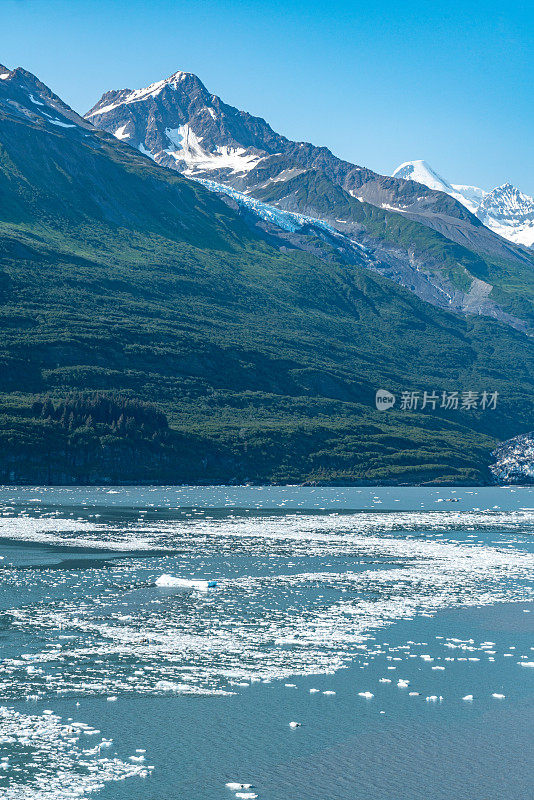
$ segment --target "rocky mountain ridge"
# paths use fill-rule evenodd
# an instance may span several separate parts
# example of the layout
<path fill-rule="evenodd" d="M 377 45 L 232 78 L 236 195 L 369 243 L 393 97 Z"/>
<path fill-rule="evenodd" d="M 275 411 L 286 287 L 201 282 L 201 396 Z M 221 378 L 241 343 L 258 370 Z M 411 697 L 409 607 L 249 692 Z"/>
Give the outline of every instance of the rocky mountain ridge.
<path fill-rule="evenodd" d="M 531 323 L 529 302 L 494 298 L 494 274 L 479 258 L 511 261 L 513 272 L 532 271 L 534 260 L 486 228 L 459 200 L 450 196 L 441 185 L 425 188 L 420 183 L 378 175 L 368 169 L 338 159 L 328 149 L 303 142 L 293 142 L 275 132 L 265 120 L 234 108 L 209 92 L 197 76 L 180 71 L 141 90 L 125 89 L 107 92 L 85 116 L 87 120 L 161 164 L 225 193 L 229 189 L 240 195 L 239 205 L 263 203 L 272 207 L 271 218 L 285 212 L 316 220 L 344 238 L 344 253 L 365 247 L 381 272 L 433 304 L 463 313 L 488 314 L 526 331 Z M 445 240 L 476 253 L 476 258 L 452 250 Z M 443 269 L 443 248 L 450 250 L 447 269 Z M 413 222 L 415 234 L 406 233 Z"/>
<path fill-rule="evenodd" d="M 512 258 L 518 257 L 511 248 L 488 232 L 463 203 L 445 193 L 415 183 L 377 174 L 371 170 L 339 159 L 326 148 L 303 142 L 294 142 L 275 132 L 265 120 L 233 107 L 209 92 L 199 78 L 191 73 L 179 71 L 165 79 L 139 90 L 125 89 L 107 92 L 84 116 L 88 121 L 127 142 L 163 165 L 191 176 L 214 180 L 261 199 L 274 183 L 287 189 L 277 200 L 277 205 L 314 216 L 319 216 L 311 204 L 295 198 L 293 182 L 306 174 L 308 180 L 325 180 L 351 197 L 397 213 L 401 213 L 438 231 L 460 244 L 472 241 L 482 251 Z M 331 222 L 348 221 L 335 206 L 330 215 L 322 215 Z"/>

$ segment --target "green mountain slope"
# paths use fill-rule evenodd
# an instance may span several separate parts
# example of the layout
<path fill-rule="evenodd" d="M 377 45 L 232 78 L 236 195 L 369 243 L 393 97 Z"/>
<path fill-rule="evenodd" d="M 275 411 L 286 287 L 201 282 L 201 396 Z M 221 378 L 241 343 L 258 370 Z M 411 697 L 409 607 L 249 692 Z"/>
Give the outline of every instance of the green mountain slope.
<path fill-rule="evenodd" d="M 6 104 L 0 114 L 0 482 L 241 482 L 245 481 L 412 482 L 481 482 L 489 480 L 488 457 L 496 442 L 531 428 L 534 363 L 530 339 L 508 327 L 480 318 L 466 320 L 438 310 L 387 280 L 352 265 L 328 264 L 302 252 L 275 247 L 255 235 L 242 219 L 215 195 L 152 162 L 105 134 L 86 128 L 52 125 Z M 374 409 L 375 390 L 499 391 L 497 410 L 408 412 L 396 408 L 385 413 Z"/>
<path fill-rule="evenodd" d="M 255 191 L 255 195 L 264 202 L 271 203 L 292 211 L 298 210 L 318 218 L 335 218 L 353 223 L 353 229 L 368 237 L 370 242 L 377 242 L 412 253 L 428 271 L 444 277 L 453 286 L 468 293 L 472 279 L 476 278 L 492 285 L 490 298 L 507 313 L 524 321 L 529 330 L 534 326 L 534 253 L 516 248 L 512 258 L 505 259 L 497 253 L 478 252 L 466 238 L 464 247 L 439 232 L 400 213 L 392 212 L 358 200 L 320 173 L 310 170 L 283 182 L 273 182 Z"/>

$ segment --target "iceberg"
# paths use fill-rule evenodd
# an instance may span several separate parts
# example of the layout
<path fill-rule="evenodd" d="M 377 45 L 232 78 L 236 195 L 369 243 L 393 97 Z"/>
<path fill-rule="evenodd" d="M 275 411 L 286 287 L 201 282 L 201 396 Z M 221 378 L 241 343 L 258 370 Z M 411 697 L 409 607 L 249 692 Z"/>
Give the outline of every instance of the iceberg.
<path fill-rule="evenodd" d="M 167 574 L 163 574 L 158 578 L 156 580 L 155 585 L 164 588 L 173 588 L 177 587 L 184 588 L 191 588 L 199 590 L 206 590 L 217 586 L 217 581 L 213 580 L 190 579 L 180 578 Z"/>

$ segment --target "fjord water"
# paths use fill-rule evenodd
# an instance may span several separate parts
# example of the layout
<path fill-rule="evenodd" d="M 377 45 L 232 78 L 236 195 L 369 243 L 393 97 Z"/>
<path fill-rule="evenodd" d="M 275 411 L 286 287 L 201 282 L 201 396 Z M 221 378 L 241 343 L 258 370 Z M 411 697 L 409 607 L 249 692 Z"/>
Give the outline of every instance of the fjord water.
<path fill-rule="evenodd" d="M 482 489 L 243 487 L 6 488 L 0 489 L 0 793 L 8 799 L 48 800 L 88 796 L 117 800 L 149 798 L 213 800 L 251 793 L 264 800 L 358 800 L 371 797 L 383 800 L 464 800 L 530 799 L 534 793 L 534 773 L 531 762 L 534 721 L 533 491 L 522 487 Z M 216 589 L 156 587 L 158 577 L 163 575 L 217 581 Z M 253 784 L 252 789 L 230 790 L 225 783 Z"/>

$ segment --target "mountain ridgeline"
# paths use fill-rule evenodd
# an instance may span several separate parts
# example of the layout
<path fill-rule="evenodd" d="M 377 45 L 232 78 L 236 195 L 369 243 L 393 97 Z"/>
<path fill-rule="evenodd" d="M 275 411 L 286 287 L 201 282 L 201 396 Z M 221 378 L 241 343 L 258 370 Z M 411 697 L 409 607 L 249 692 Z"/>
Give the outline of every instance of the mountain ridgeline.
<path fill-rule="evenodd" d="M 492 316 L 527 331 L 534 323 L 534 252 L 505 240 L 486 227 L 475 213 L 476 206 L 466 207 L 464 194 L 449 192 L 442 182 L 429 185 L 410 178 L 383 176 L 335 157 L 327 148 L 289 140 L 275 132 L 265 120 L 236 109 L 209 92 L 196 75 L 178 72 L 143 89 L 110 91 L 86 114 L 86 119 L 165 166 L 193 178 L 209 182 L 210 188 L 229 187 L 241 193 L 240 204 L 262 201 L 284 211 L 300 214 L 327 224 L 336 232 L 338 243 L 347 253 L 356 244 L 364 247 L 372 268 L 437 306 L 459 312 Z"/>
<path fill-rule="evenodd" d="M 329 151 L 288 142 L 285 150 L 267 124 L 229 108 L 210 95 L 213 113 L 224 113 L 209 148 L 224 160 L 227 179 L 209 169 L 172 168 L 147 155 L 148 139 L 129 147 L 125 133 L 134 137 L 133 122 L 121 120 L 111 133 L 94 126 L 97 113 L 81 118 L 28 71 L 0 69 L 0 481 L 16 483 L 409 483 L 483 483 L 491 480 L 490 453 L 501 440 L 526 433 L 532 427 L 534 360 L 524 298 L 514 289 L 529 256 L 495 236 L 453 198 L 403 182 L 346 164 L 335 168 Z M 425 301 L 387 276 L 401 270 L 409 250 L 414 274 L 419 263 L 445 282 L 465 282 L 456 292 L 469 296 L 475 276 L 487 286 L 490 271 L 502 270 L 497 299 L 486 297 L 488 314 L 455 313 Z M 401 403 L 403 391 L 416 396 L 472 392 L 480 399 L 485 391 L 498 392 L 496 407 Z M 189 85 L 188 119 L 203 118 L 204 89 L 197 78 L 175 75 L 156 97 Z M 207 129 L 192 136 L 182 128 L 193 123 L 176 118 L 166 135 L 202 160 L 208 150 Z M 480 248 L 465 247 L 437 230 L 439 216 L 481 232 Z M 100 117 L 123 105 L 141 109 L 144 97 L 127 91 L 101 100 Z M 409 214 L 392 212 L 368 201 L 385 188 L 412 209 Z M 387 413 L 376 409 L 376 390 L 387 389 L 399 398 Z M 250 186 L 271 158 L 285 164 L 283 171 Z M 288 155 L 307 148 L 316 167 L 298 166 Z M 496 262 L 481 254 L 493 239 L 504 249 Z M 330 223 L 333 208 L 346 210 L 345 230 Z M 238 170 L 253 157 L 259 159 L 252 169 Z"/>

